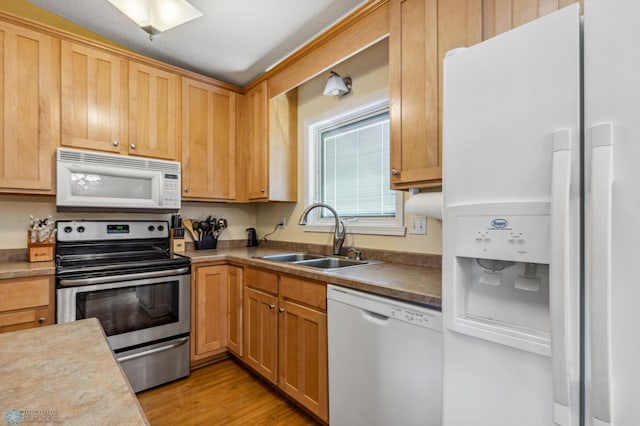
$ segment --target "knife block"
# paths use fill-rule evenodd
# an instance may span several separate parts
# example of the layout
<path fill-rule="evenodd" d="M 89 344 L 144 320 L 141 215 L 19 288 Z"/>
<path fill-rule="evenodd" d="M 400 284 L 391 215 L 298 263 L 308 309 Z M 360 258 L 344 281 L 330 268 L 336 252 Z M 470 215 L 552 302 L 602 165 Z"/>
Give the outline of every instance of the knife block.
<path fill-rule="evenodd" d="M 31 232 L 29 229 L 27 237 L 27 242 L 29 258 L 29 262 L 37 262 L 52 261 L 54 257 L 55 246 L 55 242 L 51 243 L 47 242 L 39 243 L 31 243 Z"/>
<path fill-rule="evenodd" d="M 182 232 L 182 237 L 179 237 L 175 235 L 175 230 L 171 228 L 171 248 L 172 252 L 177 253 L 184 253 L 186 249 L 186 245 L 184 237 L 184 235 Z"/>

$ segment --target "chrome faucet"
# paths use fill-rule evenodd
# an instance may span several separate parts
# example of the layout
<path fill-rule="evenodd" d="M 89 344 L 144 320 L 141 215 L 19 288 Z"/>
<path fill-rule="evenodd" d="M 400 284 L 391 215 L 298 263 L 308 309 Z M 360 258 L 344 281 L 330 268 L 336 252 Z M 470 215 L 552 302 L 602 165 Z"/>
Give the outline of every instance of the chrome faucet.
<path fill-rule="evenodd" d="M 310 211 L 316 208 L 325 208 L 333 214 L 335 218 L 335 231 L 333 237 L 333 255 L 340 255 L 340 252 L 345 239 L 346 232 L 344 224 L 340 219 L 335 209 L 328 205 L 323 203 L 313 203 L 306 208 L 301 215 L 298 224 L 303 226 L 307 224 L 307 217 Z M 340 224 L 342 227 L 342 231 L 340 231 Z"/>

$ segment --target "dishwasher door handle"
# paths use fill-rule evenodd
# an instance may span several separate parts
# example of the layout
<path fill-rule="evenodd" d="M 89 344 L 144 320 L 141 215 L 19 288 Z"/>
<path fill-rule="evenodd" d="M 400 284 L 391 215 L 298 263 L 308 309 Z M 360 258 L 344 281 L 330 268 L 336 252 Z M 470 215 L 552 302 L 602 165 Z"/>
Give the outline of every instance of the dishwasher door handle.
<path fill-rule="evenodd" d="M 371 322 L 379 324 L 384 324 L 388 322 L 390 318 L 390 317 L 373 312 L 365 309 L 361 309 L 362 316 L 368 321 Z"/>

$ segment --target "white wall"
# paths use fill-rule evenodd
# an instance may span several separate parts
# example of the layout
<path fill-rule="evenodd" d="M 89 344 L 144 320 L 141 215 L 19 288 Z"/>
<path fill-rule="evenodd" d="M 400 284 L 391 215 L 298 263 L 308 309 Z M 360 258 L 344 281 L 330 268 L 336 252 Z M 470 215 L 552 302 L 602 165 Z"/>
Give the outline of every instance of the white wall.
<path fill-rule="evenodd" d="M 136 219 L 140 220 L 149 219 L 160 219 L 169 220 L 170 214 L 156 215 L 145 213 L 91 213 L 71 212 L 57 213 L 55 205 L 55 196 L 14 195 L 0 194 L 0 249 L 21 248 L 27 248 L 27 233 L 30 215 L 41 218 L 51 215 L 55 219 Z M 234 204 L 183 202 L 180 213 L 186 218 L 203 219 L 210 215 L 217 218 L 224 217 L 229 221 L 229 227 L 220 236 L 220 240 L 239 239 L 245 239 L 247 234 L 245 228 L 256 226 L 256 204 Z"/>
<path fill-rule="evenodd" d="M 298 87 L 298 165 L 298 203 L 278 203 L 260 204 L 257 208 L 257 224 L 258 236 L 262 237 L 266 233 L 271 232 L 282 216 L 287 216 L 287 226 L 283 229 L 278 229 L 269 239 L 281 241 L 313 243 L 331 245 L 332 233 L 305 232 L 304 227 L 297 225 L 298 218 L 308 203 L 305 184 L 306 132 L 306 125 L 315 121 L 329 111 L 339 108 L 348 108 L 349 104 L 373 93 L 388 89 L 388 41 L 385 40 L 332 68 L 343 77 L 350 76 L 353 81 L 353 91 L 342 98 L 322 96 L 329 72 L 324 73 Z M 345 246 L 355 246 L 359 248 L 370 248 L 432 254 L 441 254 L 441 222 L 429 219 L 427 225 L 427 235 L 408 235 L 404 237 L 361 235 L 348 234 Z M 405 217 L 405 227 L 409 218 Z"/>

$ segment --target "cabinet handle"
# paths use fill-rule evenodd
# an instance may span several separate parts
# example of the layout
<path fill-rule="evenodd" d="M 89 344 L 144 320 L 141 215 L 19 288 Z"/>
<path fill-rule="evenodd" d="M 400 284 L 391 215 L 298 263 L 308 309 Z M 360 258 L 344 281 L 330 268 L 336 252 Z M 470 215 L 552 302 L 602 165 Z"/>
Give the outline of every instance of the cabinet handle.
<path fill-rule="evenodd" d="M 38 319 L 38 323 L 41 324 L 45 323 L 46 322 L 46 318 L 42 317 Z"/>
<path fill-rule="evenodd" d="M 112 143 L 113 146 L 115 147 L 119 146 L 119 142 L 118 140 L 114 140 Z"/>
<path fill-rule="evenodd" d="M 274 304 L 270 304 L 268 305 L 270 310 L 272 310 L 276 307 L 275 306 Z"/>
<path fill-rule="evenodd" d="M 189 187 L 188 186 L 184 188 L 184 192 L 187 193 L 189 192 Z"/>
<path fill-rule="evenodd" d="M 394 176 L 398 176 L 400 175 L 400 171 L 394 168 L 394 169 L 391 170 L 391 174 Z"/>
<path fill-rule="evenodd" d="M 265 193 L 266 191 L 266 189 L 262 188 L 260 190 L 261 193 Z"/>
<path fill-rule="evenodd" d="M 279 313 L 283 313 L 285 310 L 285 309 L 281 307 L 281 308 L 278 309 Z"/>
<path fill-rule="evenodd" d="M 134 149 L 135 151 L 136 147 L 136 144 L 132 144 L 130 145 L 131 149 Z"/>

